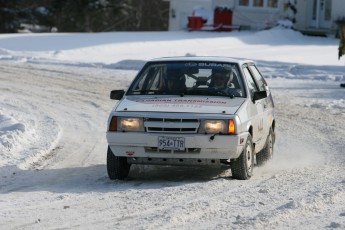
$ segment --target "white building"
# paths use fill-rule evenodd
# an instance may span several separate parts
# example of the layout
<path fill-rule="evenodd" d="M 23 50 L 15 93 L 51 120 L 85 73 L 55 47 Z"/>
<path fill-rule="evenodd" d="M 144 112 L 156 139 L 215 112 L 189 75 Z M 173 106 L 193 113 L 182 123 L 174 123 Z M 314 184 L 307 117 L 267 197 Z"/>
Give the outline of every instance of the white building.
<path fill-rule="evenodd" d="M 169 30 L 188 30 L 188 17 L 196 13 L 204 12 L 203 15 L 207 15 L 207 12 L 212 15 L 216 7 L 223 7 L 232 10 L 232 25 L 237 25 L 244 29 L 258 30 L 271 27 L 277 24 L 277 21 L 288 18 L 295 21 L 294 28 L 300 31 L 308 33 L 323 33 L 327 34 L 334 33 L 338 29 L 335 21 L 345 17 L 345 0 L 165 0 L 170 2 L 169 25 Z M 211 16 L 208 20 L 212 20 Z"/>

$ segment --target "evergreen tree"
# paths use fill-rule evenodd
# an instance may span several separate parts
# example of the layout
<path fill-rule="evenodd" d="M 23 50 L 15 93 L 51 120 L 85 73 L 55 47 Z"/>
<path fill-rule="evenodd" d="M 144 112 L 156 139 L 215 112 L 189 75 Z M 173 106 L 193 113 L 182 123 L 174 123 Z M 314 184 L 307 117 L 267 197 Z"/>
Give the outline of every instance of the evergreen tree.
<path fill-rule="evenodd" d="M 7 33 L 16 32 L 20 27 L 24 23 L 28 25 L 36 25 L 45 26 L 45 29 L 49 31 L 53 27 L 57 27 L 59 32 L 90 32 L 113 31 L 121 31 L 166 30 L 168 26 L 168 13 L 169 3 L 162 0 L 10 0 L 0 0 L 0 33 Z"/>
<path fill-rule="evenodd" d="M 48 0 L 34 1 L 36 0 L 13 0 L 9 1 L 5 0 L 0 0 L 0 33 L 9 33 L 16 32 L 20 28 L 23 23 L 33 25 L 44 25 L 49 27 L 53 26 L 53 21 L 49 19 L 51 17 L 49 9 L 46 7 Z"/>
<path fill-rule="evenodd" d="M 8 33 L 15 32 L 17 27 L 19 26 L 18 15 L 19 14 L 17 9 L 16 6 L 17 5 L 16 2 L 18 1 L 14 1 L 0 0 L 0 32 L 3 33 Z"/>

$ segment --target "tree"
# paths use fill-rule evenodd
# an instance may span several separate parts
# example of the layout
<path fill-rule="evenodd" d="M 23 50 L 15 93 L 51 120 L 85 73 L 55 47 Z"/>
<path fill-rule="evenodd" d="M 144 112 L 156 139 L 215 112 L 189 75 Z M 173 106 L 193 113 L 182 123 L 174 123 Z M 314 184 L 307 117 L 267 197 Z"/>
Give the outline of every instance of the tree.
<path fill-rule="evenodd" d="M 4 0 L 0 0 L 0 33 L 9 33 L 16 32 L 20 28 L 23 23 L 33 25 L 37 24 L 51 27 L 53 25 L 53 21 L 50 20 L 50 13 L 49 9 L 45 7 L 50 0 L 37 0 L 39 1 L 31 0 L 14 0 L 10 1 Z"/>
<path fill-rule="evenodd" d="M 17 2 L 13 1 L 0 0 L 0 32 L 2 33 L 6 33 L 15 32 L 15 30 L 18 25 L 18 11 L 16 7 L 16 3 Z"/>
<path fill-rule="evenodd" d="M 57 27 L 59 32 L 90 32 L 113 31 L 123 31 L 166 30 L 168 27 L 168 13 L 169 3 L 162 0 L 10 0 L 0 0 L 0 33 L 9 32 L 16 32 L 23 23 L 30 25 L 39 25 L 48 28 Z"/>
<path fill-rule="evenodd" d="M 56 25 L 59 29 L 59 31 L 72 32 L 92 32 L 100 31 L 104 28 L 107 23 L 107 18 L 112 15 L 115 15 L 119 13 L 121 8 L 121 4 L 117 3 L 119 1 L 111 0 L 54 0 L 52 6 L 54 10 L 54 20 Z"/>
<path fill-rule="evenodd" d="M 110 26 L 106 30 L 117 30 L 121 31 L 125 30 L 136 31 L 143 31 L 148 30 L 152 31 L 161 30 L 167 30 L 168 26 L 169 8 L 169 3 L 161 0 L 124 0 L 123 3 L 122 12 L 111 20 Z"/>

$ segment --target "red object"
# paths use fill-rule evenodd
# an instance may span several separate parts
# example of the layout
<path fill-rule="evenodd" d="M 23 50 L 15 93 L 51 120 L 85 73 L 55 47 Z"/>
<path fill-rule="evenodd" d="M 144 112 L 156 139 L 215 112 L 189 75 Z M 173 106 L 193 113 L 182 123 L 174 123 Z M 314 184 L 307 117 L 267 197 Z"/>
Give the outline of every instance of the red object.
<path fill-rule="evenodd" d="M 197 16 L 189 16 L 188 19 L 188 26 L 189 30 L 200 30 L 203 26 L 204 22 L 202 18 L 203 17 Z"/>
<path fill-rule="evenodd" d="M 217 7 L 214 11 L 214 27 L 216 28 L 220 28 L 217 30 L 226 31 L 231 31 L 232 29 L 232 14 L 233 14 L 231 10 L 226 8 Z"/>

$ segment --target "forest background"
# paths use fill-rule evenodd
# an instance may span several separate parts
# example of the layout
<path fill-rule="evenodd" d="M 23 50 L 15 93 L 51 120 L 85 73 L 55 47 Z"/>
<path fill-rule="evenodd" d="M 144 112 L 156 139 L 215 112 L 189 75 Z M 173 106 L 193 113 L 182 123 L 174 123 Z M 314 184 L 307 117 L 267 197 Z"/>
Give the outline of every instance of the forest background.
<path fill-rule="evenodd" d="M 96 32 L 119 31 L 163 31 L 168 29 L 169 4 L 167 1 L 159 0 L 63 0 L 0 0 L 0 33 L 16 33 L 27 29 L 33 32 Z"/>

